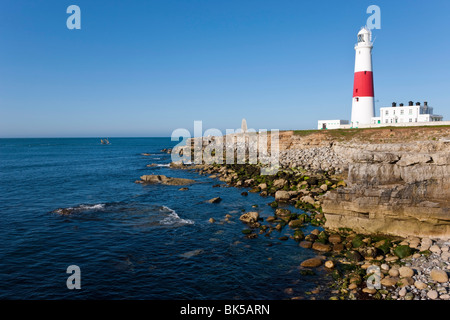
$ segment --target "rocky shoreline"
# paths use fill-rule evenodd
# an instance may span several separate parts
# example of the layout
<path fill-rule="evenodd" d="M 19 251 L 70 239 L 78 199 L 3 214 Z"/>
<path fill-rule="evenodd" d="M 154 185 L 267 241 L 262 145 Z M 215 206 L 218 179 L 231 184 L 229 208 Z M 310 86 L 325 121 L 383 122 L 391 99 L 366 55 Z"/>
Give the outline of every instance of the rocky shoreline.
<path fill-rule="evenodd" d="M 428 238 L 402 237 L 379 234 L 363 234 L 347 228 L 330 229 L 325 226 L 326 218 L 322 210 L 322 205 L 328 191 L 344 189 L 347 185 L 340 170 L 309 170 L 302 167 L 293 167 L 280 170 L 276 175 L 268 176 L 260 175 L 260 165 L 187 165 L 172 163 L 171 168 L 193 170 L 199 173 L 224 182 L 230 186 L 248 189 L 241 194 L 245 197 L 250 191 L 268 199 L 268 203 L 274 210 L 274 215 L 264 220 L 255 212 L 246 212 L 239 218 L 246 227 L 243 231 L 243 236 L 250 239 L 262 236 L 269 236 L 274 232 L 287 228 L 292 229 L 292 237 L 301 247 L 313 250 L 318 256 L 302 262 L 299 268 L 301 274 L 307 276 L 314 268 L 324 268 L 330 273 L 334 280 L 331 300 L 358 299 L 408 300 L 450 300 L 448 273 L 450 271 L 449 252 L 450 242 Z M 306 212 L 302 214 L 293 213 L 283 207 L 287 203 Z M 308 234 L 304 234 L 303 230 L 308 224 L 318 227 Z M 309 299 L 315 299 L 313 291 Z M 287 240 L 285 235 L 279 240 Z M 303 297 L 291 297 L 297 299 Z"/>

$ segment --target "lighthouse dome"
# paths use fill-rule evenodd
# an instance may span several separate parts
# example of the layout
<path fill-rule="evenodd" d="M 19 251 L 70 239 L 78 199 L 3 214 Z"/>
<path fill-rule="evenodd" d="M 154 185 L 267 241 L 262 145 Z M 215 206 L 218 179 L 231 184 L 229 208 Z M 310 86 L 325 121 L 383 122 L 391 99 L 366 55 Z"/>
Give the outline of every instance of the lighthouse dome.
<path fill-rule="evenodd" d="M 371 31 L 364 27 L 358 32 L 358 44 L 365 45 L 370 45 L 371 43 Z"/>

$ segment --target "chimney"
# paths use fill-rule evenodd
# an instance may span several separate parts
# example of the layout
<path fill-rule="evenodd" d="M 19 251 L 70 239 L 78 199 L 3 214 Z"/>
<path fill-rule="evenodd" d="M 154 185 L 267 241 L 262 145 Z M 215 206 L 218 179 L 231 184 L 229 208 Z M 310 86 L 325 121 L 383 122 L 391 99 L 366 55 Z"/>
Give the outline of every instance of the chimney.
<path fill-rule="evenodd" d="M 424 106 L 428 106 L 428 105 L 427 101 L 424 101 Z"/>
<path fill-rule="evenodd" d="M 416 102 L 416 106 L 420 106 L 420 102 Z"/>
<path fill-rule="evenodd" d="M 396 107 L 396 102 L 392 102 L 392 107 Z"/>
<path fill-rule="evenodd" d="M 400 103 L 399 106 L 404 106 L 404 104 L 402 103 Z"/>
<path fill-rule="evenodd" d="M 409 101 L 409 106 L 413 106 L 413 101 Z"/>

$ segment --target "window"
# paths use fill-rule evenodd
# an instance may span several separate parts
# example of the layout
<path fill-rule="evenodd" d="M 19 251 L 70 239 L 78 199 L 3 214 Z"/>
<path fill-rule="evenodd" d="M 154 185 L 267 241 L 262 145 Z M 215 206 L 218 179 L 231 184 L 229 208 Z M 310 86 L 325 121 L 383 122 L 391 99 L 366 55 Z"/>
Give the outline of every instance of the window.
<path fill-rule="evenodd" d="M 409 118 L 409 122 L 412 122 L 412 118 Z"/>
<path fill-rule="evenodd" d="M 400 110 L 400 115 L 403 115 L 404 114 L 404 110 Z"/>
<path fill-rule="evenodd" d="M 385 123 L 388 123 L 388 119 L 387 120 L 386 118 Z"/>
<path fill-rule="evenodd" d="M 361 34 L 359 35 L 358 36 L 358 42 L 363 42 L 364 40 L 364 38 L 362 34 Z"/>
<path fill-rule="evenodd" d="M 413 112 L 412 111 L 414 110 L 410 109 L 409 110 L 409 115 L 412 115 Z"/>
<path fill-rule="evenodd" d="M 387 109 L 385 112 L 385 115 L 389 115 L 389 111 Z"/>

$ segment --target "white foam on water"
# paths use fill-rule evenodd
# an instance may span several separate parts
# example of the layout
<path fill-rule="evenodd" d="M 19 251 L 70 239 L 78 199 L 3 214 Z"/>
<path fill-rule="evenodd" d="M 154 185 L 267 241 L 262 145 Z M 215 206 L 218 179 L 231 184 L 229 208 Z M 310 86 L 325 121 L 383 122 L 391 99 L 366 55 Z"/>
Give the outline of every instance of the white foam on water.
<path fill-rule="evenodd" d="M 101 204 L 87 205 L 81 205 L 73 209 L 78 210 L 100 210 L 104 209 L 105 205 L 106 204 L 99 203 Z"/>
<path fill-rule="evenodd" d="M 180 218 L 176 212 L 172 209 L 166 206 L 162 206 L 162 209 L 169 212 L 168 216 L 159 222 L 163 225 L 185 224 L 194 224 L 194 221 L 188 219 L 184 219 Z"/>
<path fill-rule="evenodd" d="M 155 166 L 160 167 L 170 167 L 170 163 L 168 164 L 158 164 Z"/>

